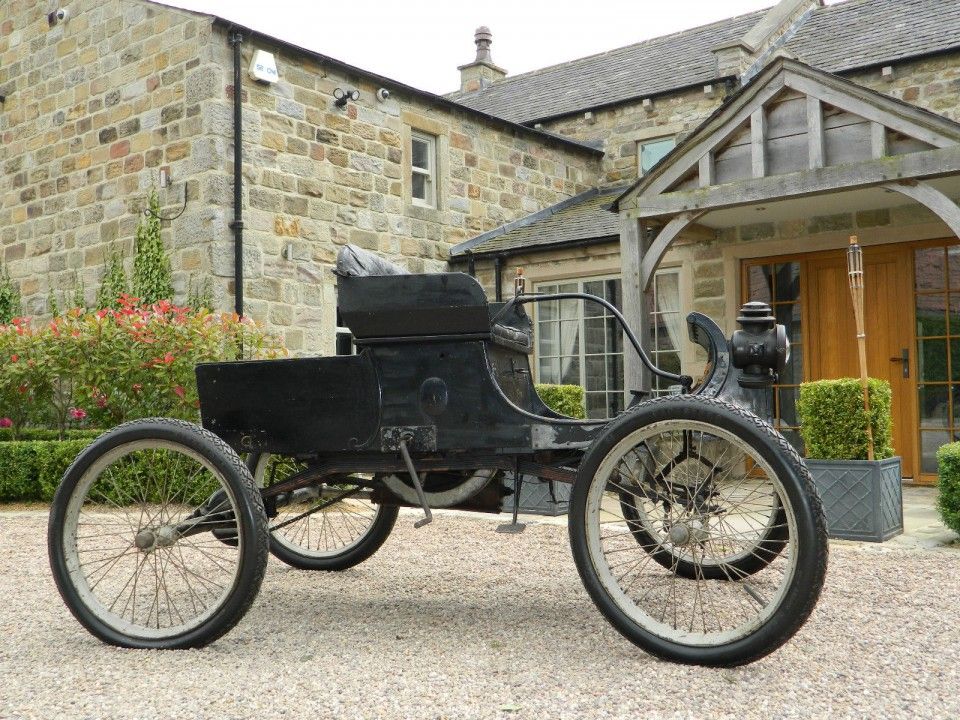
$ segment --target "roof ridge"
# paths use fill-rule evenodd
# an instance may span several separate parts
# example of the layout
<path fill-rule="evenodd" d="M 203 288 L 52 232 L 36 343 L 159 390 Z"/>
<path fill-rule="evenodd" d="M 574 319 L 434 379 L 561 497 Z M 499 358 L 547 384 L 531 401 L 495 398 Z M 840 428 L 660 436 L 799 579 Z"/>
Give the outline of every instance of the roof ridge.
<path fill-rule="evenodd" d="M 717 20 L 712 22 L 661 35 L 656 36 L 603 51 L 578 57 L 514 75 L 510 75 L 480 90 L 470 93 L 464 93 L 460 91 L 452 91 L 444 96 L 449 97 L 475 97 L 492 88 L 499 88 L 514 81 L 582 61 L 598 58 L 631 48 L 637 47 L 654 41 L 672 38 L 704 30 L 712 27 L 726 24 L 749 16 L 768 12 L 772 8 L 768 7 Z"/>

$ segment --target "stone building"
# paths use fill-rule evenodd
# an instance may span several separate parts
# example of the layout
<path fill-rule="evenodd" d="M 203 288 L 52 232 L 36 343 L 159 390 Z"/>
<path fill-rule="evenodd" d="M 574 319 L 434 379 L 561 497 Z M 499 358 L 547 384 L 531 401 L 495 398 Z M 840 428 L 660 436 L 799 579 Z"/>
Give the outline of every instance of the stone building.
<path fill-rule="evenodd" d="M 133 232 L 151 186 L 159 188 L 179 295 L 192 279 L 210 278 L 218 308 L 239 308 L 279 332 L 293 353 L 335 351 L 335 277 L 329 272 L 338 246 L 350 242 L 378 251 L 416 271 L 460 269 L 474 273 L 492 296 L 510 294 L 516 266 L 524 267 L 530 289 L 577 288 L 604 295 L 622 307 L 662 366 L 696 375 L 703 361 L 681 332 L 684 312 L 701 309 L 732 331 L 740 301 L 768 299 L 790 329 L 796 353 L 777 393 L 777 421 L 792 434 L 796 385 L 802 380 L 855 372 L 841 340 L 847 323 L 838 273 L 849 234 L 865 244 L 872 318 L 871 373 L 893 381 L 897 448 L 907 476 L 929 480 L 934 450 L 960 430 L 960 328 L 950 309 L 960 302 L 960 273 L 947 273 L 959 256 L 960 6 L 940 0 L 849 0 L 825 7 L 819 0 L 782 0 L 771 8 L 513 77 L 493 62 L 489 29 L 477 30 L 475 60 L 461 67 L 461 89 L 439 97 L 217 18 L 142 0 L 63 0 L 63 20 L 54 1 L 7 0 L 0 11 L 0 238 L 5 267 L 21 288 L 30 314 L 44 315 L 50 290 L 68 291 L 81 282 L 91 298 L 112 247 L 131 252 Z M 648 386 L 609 319 L 567 304 L 538 308 L 535 371 L 539 381 L 581 383 L 591 415 L 609 414 L 623 405 L 626 387 Z"/>
<path fill-rule="evenodd" d="M 960 5 L 932 0 L 850 0 L 825 7 L 815 0 L 783 0 L 773 8 L 511 78 L 498 79 L 484 88 L 452 95 L 464 104 L 568 137 L 603 143 L 598 188 L 528 218 L 490 231 L 453 248 L 451 262 L 457 267 L 472 267 L 491 289 L 508 281 L 514 266 L 523 266 L 532 289 L 582 288 L 615 296 L 661 366 L 697 376 L 704 360 L 684 337 L 683 316 L 690 309 L 707 313 L 732 332 L 739 303 L 752 298 L 772 302 L 779 320 L 788 326 L 794 346 L 793 359 L 775 393 L 778 425 L 797 443 L 795 401 L 801 380 L 858 374 L 843 250 L 854 233 L 866 248 L 869 374 L 890 380 L 894 394 L 895 449 L 903 458 L 904 475 L 924 483 L 934 481 L 936 447 L 960 436 L 960 305 L 960 245 L 960 174 Z M 540 380 L 581 382 L 594 414 L 616 410 L 624 400 L 623 386 L 669 390 L 646 378 L 605 319 L 585 316 L 572 305 L 540 313 L 537 370 Z"/>

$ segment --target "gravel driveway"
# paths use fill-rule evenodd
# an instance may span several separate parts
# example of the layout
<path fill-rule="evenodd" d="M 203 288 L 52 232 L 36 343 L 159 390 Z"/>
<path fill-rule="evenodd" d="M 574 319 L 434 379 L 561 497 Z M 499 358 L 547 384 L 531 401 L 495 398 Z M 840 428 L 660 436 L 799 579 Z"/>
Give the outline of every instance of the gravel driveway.
<path fill-rule="evenodd" d="M 621 638 L 596 611 L 579 582 L 562 525 L 535 525 L 519 536 L 495 534 L 496 519 L 469 519 L 439 514 L 433 525 L 417 532 L 404 514 L 382 550 L 367 563 L 340 574 L 315 574 L 289 569 L 273 559 L 257 602 L 237 628 L 205 650 L 166 652 L 118 650 L 99 643 L 72 619 L 55 590 L 46 560 L 46 513 L 38 511 L 0 512 L 0 718 L 276 718 L 596 718 L 960 717 L 960 550 L 912 550 L 834 543 L 826 591 L 812 619 L 793 641 L 771 657 L 743 669 L 721 670 L 677 666 L 655 660 Z"/>

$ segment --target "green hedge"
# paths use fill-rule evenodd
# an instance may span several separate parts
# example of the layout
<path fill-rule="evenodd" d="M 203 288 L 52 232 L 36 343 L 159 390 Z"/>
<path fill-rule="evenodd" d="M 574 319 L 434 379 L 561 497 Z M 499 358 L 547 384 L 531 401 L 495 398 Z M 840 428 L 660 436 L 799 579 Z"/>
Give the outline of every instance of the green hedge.
<path fill-rule="evenodd" d="M 937 503 L 938 510 L 945 525 L 960 534 L 960 442 L 955 442 L 940 447 L 936 454 L 938 465 L 938 483 L 939 487 Z"/>
<path fill-rule="evenodd" d="M 0 442 L 0 502 L 50 502 L 65 471 L 84 447 L 92 441 L 84 440 L 47 441 L 43 440 Z"/>
<path fill-rule="evenodd" d="M 36 428 L 25 428 L 20 430 L 18 440 L 25 441 L 38 440 L 42 441 L 47 440 L 59 440 L 59 433 L 56 429 Z M 64 431 L 64 440 L 91 440 L 100 435 L 104 431 L 93 429 L 68 429 Z M 11 428 L 0 428 L 0 443 L 12 441 L 15 439 Z"/>
<path fill-rule="evenodd" d="M 0 442 L 0 502 L 50 502 L 66 470 L 78 455 L 93 439 L 59 440 L 37 440 Z M 141 498 L 146 485 L 145 478 L 162 479 L 164 494 L 168 496 L 179 496 L 188 504 L 201 504 L 217 486 L 216 480 L 204 472 L 198 479 L 190 467 L 183 468 L 179 475 L 173 471 L 167 455 L 141 454 L 128 458 L 124 476 L 113 473 L 110 491 L 99 495 L 95 489 L 90 498 L 96 501 L 124 504 L 131 498 Z M 189 477 L 191 486 L 189 493 L 182 490 Z M 149 499 L 154 502 L 162 500 L 152 491 Z"/>
<path fill-rule="evenodd" d="M 842 378 L 804 383 L 800 386 L 800 395 L 797 407 L 801 430 L 808 457 L 814 459 L 859 460 L 867 459 L 867 422 L 863 406 L 862 386 L 859 379 Z M 876 460 L 892 457 L 891 389 L 886 381 L 869 379 L 870 419 L 874 442 Z"/>
<path fill-rule="evenodd" d="M 583 389 L 577 385 L 564 385 L 538 384 L 534 387 L 540 397 L 547 406 L 556 412 L 569 417 L 581 419 L 585 418 L 584 399 Z"/>

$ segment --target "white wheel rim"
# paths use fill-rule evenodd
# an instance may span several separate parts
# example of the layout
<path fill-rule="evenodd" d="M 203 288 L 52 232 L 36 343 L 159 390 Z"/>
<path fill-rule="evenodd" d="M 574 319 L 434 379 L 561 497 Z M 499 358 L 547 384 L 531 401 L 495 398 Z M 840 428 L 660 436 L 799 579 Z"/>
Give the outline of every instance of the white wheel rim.
<path fill-rule="evenodd" d="M 337 557 L 360 545 L 373 530 L 377 520 L 383 510 L 383 506 L 360 497 L 348 497 L 286 526 L 271 531 L 271 539 L 292 552 L 300 555 L 319 559 Z M 270 525 L 275 526 L 311 509 L 324 500 L 320 498 L 286 506 L 279 509 L 277 517 L 272 519 Z M 259 487 L 264 487 L 268 467 L 273 455 L 269 453 L 264 453 L 259 456 L 254 472 L 254 478 Z"/>
<path fill-rule="evenodd" d="M 604 458 L 590 484 L 585 511 L 586 543 L 591 562 L 606 593 L 630 620 L 648 632 L 677 644 L 706 647 L 728 644 L 752 634 L 772 617 L 786 596 L 796 570 L 796 519 L 782 483 L 764 459 L 734 434 L 705 422 L 670 420 L 644 426 L 624 437 Z M 770 483 L 784 511 L 789 536 L 781 553 L 765 567 L 748 577 L 728 565 L 743 553 L 716 550 L 749 537 L 747 529 L 758 534 L 769 531 L 770 523 L 753 523 L 747 513 L 727 521 L 727 529 L 715 530 L 708 513 L 688 512 L 684 521 L 686 532 L 707 532 L 701 541 L 686 546 L 691 563 L 723 568 L 729 579 L 709 580 L 699 576 L 689 580 L 673 572 L 682 553 L 673 553 L 674 568 L 663 568 L 636 540 L 618 503 L 611 502 L 611 494 L 623 488 L 611 488 L 607 479 L 615 477 L 627 487 L 621 464 L 623 457 L 645 442 L 651 449 L 661 442 L 676 443 L 685 431 L 691 433 L 694 442 L 716 439 L 752 461 L 750 473 L 728 470 L 739 466 L 736 456 L 718 457 L 712 477 L 715 484 Z M 706 479 L 686 484 L 701 488 L 708 486 Z M 646 451 L 647 458 L 658 455 L 657 451 Z"/>
<path fill-rule="evenodd" d="M 237 500 L 221 472 L 199 453 L 174 441 L 140 440 L 119 445 L 100 456 L 83 474 L 69 499 L 65 515 L 62 545 L 68 577 L 85 607 L 102 623 L 122 634 L 135 639 L 154 640 L 180 636 L 203 625 L 222 608 L 232 594 L 240 574 L 243 541 L 233 526 L 238 545 L 228 546 L 207 532 L 178 539 L 170 545 L 146 551 L 137 548 L 136 535 L 148 527 L 161 533 L 183 521 L 197 506 L 186 504 L 186 496 L 166 496 L 157 502 L 149 499 L 151 480 L 162 495 L 181 466 L 185 456 L 199 464 L 190 477 L 209 480 L 199 474 L 206 471 L 226 493 L 229 507 L 236 518 Z M 90 489 L 101 480 L 120 492 L 120 477 L 114 463 L 135 453 L 151 450 L 177 453 L 164 467 L 170 472 L 164 477 L 146 477 L 146 487 L 140 487 L 140 498 L 129 495 L 131 502 L 123 505 L 116 502 L 96 503 L 90 499 Z M 98 539 L 108 546 L 95 547 Z"/>

